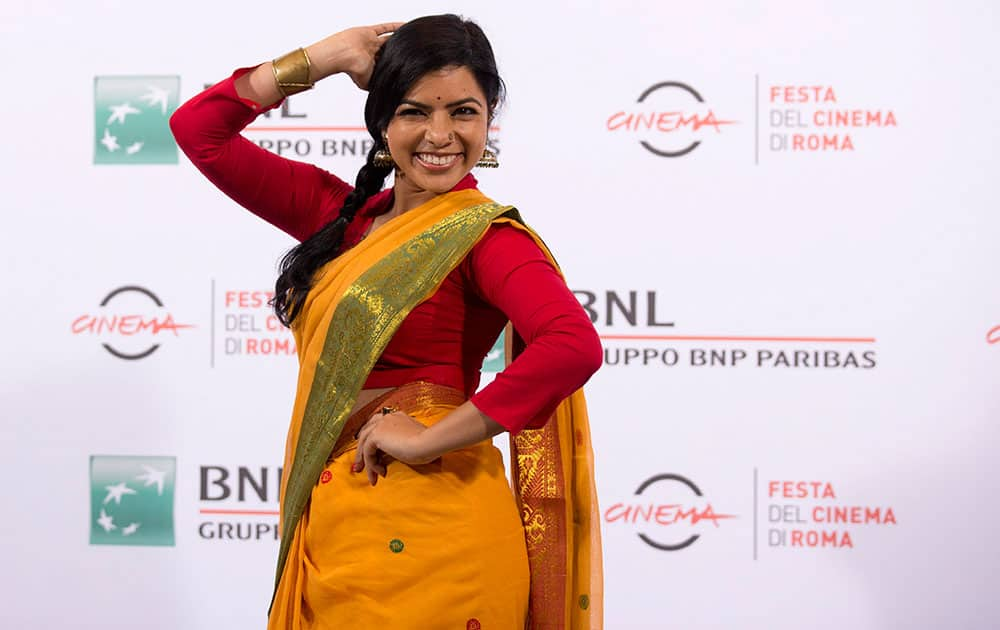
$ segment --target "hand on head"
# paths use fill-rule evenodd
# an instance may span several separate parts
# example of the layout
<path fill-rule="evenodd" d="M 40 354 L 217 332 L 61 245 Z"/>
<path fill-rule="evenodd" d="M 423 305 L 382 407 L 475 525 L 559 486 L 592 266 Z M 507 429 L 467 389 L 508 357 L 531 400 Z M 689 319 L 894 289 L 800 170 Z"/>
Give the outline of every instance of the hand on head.
<path fill-rule="evenodd" d="M 374 25 L 351 28 L 337 33 L 320 42 L 316 46 L 326 54 L 337 70 L 348 74 L 358 87 L 366 90 L 374 67 L 376 53 L 392 34 L 397 29 L 405 22 L 390 22 Z"/>

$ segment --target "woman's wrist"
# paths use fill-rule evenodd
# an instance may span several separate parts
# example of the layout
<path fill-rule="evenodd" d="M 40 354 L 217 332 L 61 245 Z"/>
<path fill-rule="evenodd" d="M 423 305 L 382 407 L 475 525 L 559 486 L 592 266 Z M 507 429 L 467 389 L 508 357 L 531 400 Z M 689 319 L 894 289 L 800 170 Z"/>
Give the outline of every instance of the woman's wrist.
<path fill-rule="evenodd" d="M 347 63 L 349 50 L 335 34 L 306 47 L 305 50 L 310 60 L 310 78 L 314 83 L 335 74 L 347 72 Z"/>
<path fill-rule="evenodd" d="M 429 463 L 441 457 L 446 451 L 440 450 L 440 445 L 436 443 L 433 435 L 427 436 L 427 428 L 415 437 L 412 450 L 407 461 L 417 465 Z"/>
<path fill-rule="evenodd" d="M 414 457 L 423 462 L 430 462 L 451 451 L 468 447 L 491 438 L 506 430 L 503 426 L 488 417 L 477 409 L 472 403 L 467 401 L 455 409 L 441 420 L 420 433 L 415 440 Z"/>
<path fill-rule="evenodd" d="M 276 83 L 271 62 L 267 62 L 258 66 L 251 71 L 235 79 L 234 83 L 235 91 L 239 97 L 256 103 L 259 109 L 266 109 L 284 98 Z"/>

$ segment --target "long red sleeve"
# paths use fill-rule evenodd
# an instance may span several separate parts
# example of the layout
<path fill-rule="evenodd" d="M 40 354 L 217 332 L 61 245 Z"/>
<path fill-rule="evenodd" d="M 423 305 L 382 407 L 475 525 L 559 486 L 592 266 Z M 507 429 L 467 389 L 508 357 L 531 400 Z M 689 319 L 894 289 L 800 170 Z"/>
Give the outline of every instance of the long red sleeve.
<path fill-rule="evenodd" d="M 318 167 L 278 156 L 262 148 L 240 135 L 240 131 L 267 109 L 260 109 L 257 104 L 237 96 L 234 80 L 252 69 L 244 68 L 189 100 L 176 110 L 170 120 L 170 126 L 178 145 L 198 169 L 223 192 L 245 208 L 299 240 L 304 240 L 335 216 L 353 187 L 334 175 Z"/>
<path fill-rule="evenodd" d="M 493 227 L 469 255 L 468 260 L 476 289 L 485 301 L 501 310 L 509 319 L 526 344 L 525 349 L 495 380 L 472 397 L 471 401 L 478 409 L 514 434 L 524 428 L 537 428 L 543 424 L 562 400 L 581 387 L 602 364 L 603 352 L 599 338 L 589 318 L 558 272 L 529 235 L 512 226 L 499 225 Z"/>

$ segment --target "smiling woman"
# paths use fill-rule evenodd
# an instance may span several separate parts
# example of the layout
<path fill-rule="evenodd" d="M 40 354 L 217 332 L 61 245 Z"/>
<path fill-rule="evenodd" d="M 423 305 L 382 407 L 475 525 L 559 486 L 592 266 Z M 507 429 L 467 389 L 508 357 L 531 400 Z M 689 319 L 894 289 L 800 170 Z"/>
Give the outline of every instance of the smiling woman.
<path fill-rule="evenodd" d="M 473 73 L 465 66 L 451 66 L 430 71 L 417 80 L 400 103 L 382 135 L 384 149 L 375 153 L 375 164 L 395 166 L 394 194 L 397 199 L 410 199 L 407 203 L 397 204 L 388 212 L 374 219 L 367 233 L 407 210 L 453 189 L 477 163 L 488 158 L 486 148 L 488 123 L 495 108 L 497 97 L 493 98 L 493 106 L 487 107 L 487 98 Z"/>
<path fill-rule="evenodd" d="M 301 363 L 287 444 L 281 495 L 282 534 L 269 628 L 600 628 L 602 624 L 600 543 L 588 422 L 580 388 L 602 362 L 601 346 L 593 327 L 539 237 L 525 226 L 515 208 L 495 203 L 478 190 L 472 167 L 497 165 L 486 147 L 489 125 L 504 95 L 490 44 L 479 27 L 452 14 L 346 30 L 260 66 L 240 70 L 179 108 L 170 122 L 179 145 L 204 174 L 235 201 L 302 241 L 283 258 L 273 301 L 277 317 L 292 329 Z M 328 171 L 273 155 L 240 136 L 241 129 L 286 97 L 336 73 L 346 73 L 368 94 L 364 118 L 374 144 L 352 187 Z M 516 358 L 491 384 L 479 390 L 479 367 L 507 321 Z M 505 430 L 511 434 L 514 494 L 506 481 L 502 457 L 490 439 Z M 394 187 L 383 191 L 385 177 L 395 170 Z"/>
<path fill-rule="evenodd" d="M 397 195 L 408 194 L 416 199 L 446 192 L 455 186 L 482 156 L 486 146 L 488 121 L 487 99 L 471 71 L 466 67 L 449 67 L 430 72 L 415 83 L 406 98 L 402 100 L 385 133 L 385 142 L 397 166 Z"/>

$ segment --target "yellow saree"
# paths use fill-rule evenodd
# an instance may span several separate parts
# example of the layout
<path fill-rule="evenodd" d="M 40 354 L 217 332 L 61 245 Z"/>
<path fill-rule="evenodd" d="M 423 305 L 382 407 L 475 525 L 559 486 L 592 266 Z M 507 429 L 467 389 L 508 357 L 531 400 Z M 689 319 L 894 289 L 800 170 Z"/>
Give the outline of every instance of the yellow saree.
<path fill-rule="evenodd" d="M 406 314 L 429 297 L 495 221 L 506 221 L 528 232 L 547 250 L 510 207 L 499 206 L 474 189 L 448 193 L 397 217 L 321 270 L 294 327 L 301 366 L 287 443 L 281 497 L 281 544 L 268 630 L 353 627 L 430 628 L 592 629 L 602 628 L 602 584 L 599 528 L 588 423 L 581 390 L 564 401 L 544 429 L 524 431 L 511 439 L 514 498 L 504 478 L 501 457 L 489 441 L 450 453 L 423 467 L 390 462 L 387 477 L 374 488 L 349 470 L 354 453 L 347 426 L 354 402 L 374 364 Z M 415 383 L 393 392 L 409 414 L 426 424 L 434 423 L 463 401 L 447 388 Z"/>

